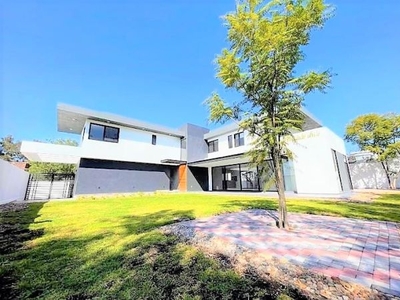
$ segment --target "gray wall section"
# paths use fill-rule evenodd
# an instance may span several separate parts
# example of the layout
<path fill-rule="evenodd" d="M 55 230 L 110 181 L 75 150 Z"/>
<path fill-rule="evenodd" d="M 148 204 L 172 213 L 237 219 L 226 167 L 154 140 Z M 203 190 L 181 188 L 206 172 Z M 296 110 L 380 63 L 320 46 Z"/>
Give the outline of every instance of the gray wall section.
<path fill-rule="evenodd" d="M 198 126 L 191 124 L 187 124 L 180 129 L 185 132 L 186 138 L 186 158 L 187 162 L 192 162 L 200 160 L 207 158 L 208 148 L 207 144 L 204 138 L 204 134 L 209 132 L 209 129 Z"/>
<path fill-rule="evenodd" d="M 81 159 L 80 165 L 77 171 L 75 190 L 75 195 L 106 193 L 117 193 L 146 192 L 160 190 L 168 190 L 176 188 L 177 184 L 177 167 L 161 165 L 110 161 L 86 159 Z"/>
<path fill-rule="evenodd" d="M 196 167 L 188 167 L 187 174 L 187 191 L 208 191 L 208 168 Z"/>

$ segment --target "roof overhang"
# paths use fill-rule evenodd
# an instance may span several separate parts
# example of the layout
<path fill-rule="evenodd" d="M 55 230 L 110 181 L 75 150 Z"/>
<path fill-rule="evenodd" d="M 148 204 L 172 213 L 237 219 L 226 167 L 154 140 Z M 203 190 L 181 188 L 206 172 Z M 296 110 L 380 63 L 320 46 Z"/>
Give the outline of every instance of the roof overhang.
<path fill-rule="evenodd" d="M 75 164 L 79 163 L 80 157 L 80 152 L 81 148 L 72 146 L 65 145 L 61 145 L 37 142 L 23 141 L 21 144 L 21 153 L 30 161 L 57 163 Z"/>
<path fill-rule="evenodd" d="M 237 154 L 221 157 L 206 159 L 188 163 L 188 166 L 207 167 L 225 166 L 230 165 L 245 163 L 246 163 L 250 160 L 249 159 L 244 152 L 239 154 Z"/>
<path fill-rule="evenodd" d="M 207 140 L 217 137 L 230 132 L 238 131 L 239 127 L 240 126 L 236 123 L 230 123 L 230 124 L 220 127 L 216 129 L 212 130 L 204 135 L 204 138 Z M 305 121 L 303 125 L 303 131 L 309 130 L 317 128 L 322 127 L 322 122 L 321 122 L 316 118 L 308 111 L 304 108 L 301 109 L 301 110 L 305 118 Z"/>
<path fill-rule="evenodd" d="M 188 162 L 183 160 L 168 159 L 164 159 L 160 161 L 162 162 L 161 163 L 165 164 L 178 165 L 186 164 Z"/>
<path fill-rule="evenodd" d="M 81 134 L 86 121 L 91 120 L 103 122 L 147 131 L 178 137 L 183 137 L 184 133 L 182 131 L 161 126 L 113 114 L 110 113 L 100 112 L 61 103 L 57 105 L 58 131 L 69 133 Z"/>

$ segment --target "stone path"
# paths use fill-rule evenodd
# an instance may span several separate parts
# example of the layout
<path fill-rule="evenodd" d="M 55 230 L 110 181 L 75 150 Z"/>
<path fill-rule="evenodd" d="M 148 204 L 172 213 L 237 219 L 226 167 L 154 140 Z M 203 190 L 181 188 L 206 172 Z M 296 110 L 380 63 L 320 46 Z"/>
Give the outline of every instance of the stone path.
<path fill-rule="evenodd" d="M 324 275 L 338 277 L 343 280 L 375 288 L 383 292 L 400 296 L 400 233 L 396 223 L 358 220 L 354 219 L 290 213 L 290 222 L 295 228 L 291 231 L 278 230 L 273 224 L 276 219 L 276 212 L 261 210 L 251 210 L 242 212 L 227 214 L 204 219 L 185 222 L 189 228 L 193 229 L 197 232 L 219 237 L 228 243 L 234 243 L 240 246 L 281 258 L 283 257 L 292 262 L 301 265 Z"/>

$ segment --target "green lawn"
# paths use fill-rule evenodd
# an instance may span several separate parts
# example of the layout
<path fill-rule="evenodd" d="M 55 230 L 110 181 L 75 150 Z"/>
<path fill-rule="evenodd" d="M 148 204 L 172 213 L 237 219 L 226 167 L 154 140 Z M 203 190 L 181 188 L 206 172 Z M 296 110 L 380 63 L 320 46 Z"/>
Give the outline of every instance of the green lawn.
<path fill-rule="evenodd" d="M 3 298 L 79 299 L 96 298 L 165 299 L 256 299 L 274 299 L 276 295 L 269 295 L 276 288 L 253 278 L 240 276 L 171 237 L 167 237 L 155 230 L 159 227 L 182 218 L 197 218 L 225 212 L 251 208 L 276 209 L 276 200 L 242 196 L 228 196 L 205 194 L 155 194 L 124 197 L 30 204 L 27 209 L 17 212 L 4 212 L 0 214 L 0 264 L 0 293 Z M 327 201 L 295 200 L 288 201 L 289 211 L 343 216 L 400 222 L 400 195 L 389 194 L 370 203 L 350 203 Z"/>

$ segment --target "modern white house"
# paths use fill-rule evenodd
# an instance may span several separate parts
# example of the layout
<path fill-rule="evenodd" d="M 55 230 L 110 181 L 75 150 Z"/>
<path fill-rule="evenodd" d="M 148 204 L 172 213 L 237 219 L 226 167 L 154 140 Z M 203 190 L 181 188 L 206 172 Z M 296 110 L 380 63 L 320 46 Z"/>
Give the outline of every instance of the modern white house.
<path fill-rule="evenodd" d="M 80 147 L 23 141 L 21 147 L 21 152 L 30 160 L 35 161 L 77 164 L 73 195 L 116 193 L 126 193 L 142 191 L 169 190 L 192 191 L 252 191 L 275 190 L 274 184 L 264 184 L 271 181 L 272 168 L 269 176 L 259 176 L 258 168 L 250 166 L 245 153 L 250 149 L 252 137 L 246 132 L 239 132 L 237 125 L 233 123 L 213 130 L 190 124 L 185 125 L 178 129 L 173 129 L 108 113 L 99 112 L 60 103 L 57 108 L 58 116 L 58 131 L 80 135 Z M 324 126 L 307 112 L 303 111 L 306 118 L 303 131 L 294 134 L 296 141 L 289 142 L 289 148 L 295 154 L 291 160 L 284 159 L 283 168 L 286 190 L 299 193 L 317 193 L 338 194 L 352 189 L 344 143 L 342 139 Z"/>

